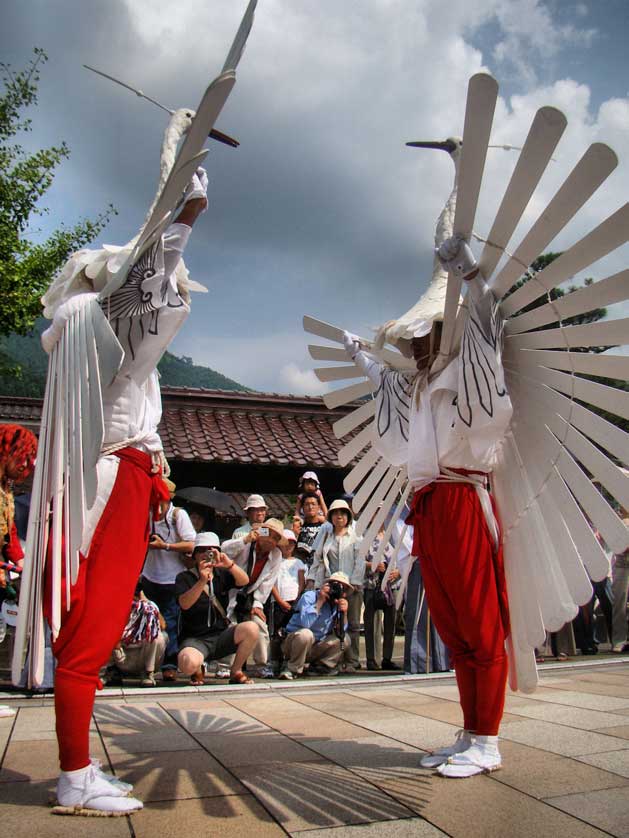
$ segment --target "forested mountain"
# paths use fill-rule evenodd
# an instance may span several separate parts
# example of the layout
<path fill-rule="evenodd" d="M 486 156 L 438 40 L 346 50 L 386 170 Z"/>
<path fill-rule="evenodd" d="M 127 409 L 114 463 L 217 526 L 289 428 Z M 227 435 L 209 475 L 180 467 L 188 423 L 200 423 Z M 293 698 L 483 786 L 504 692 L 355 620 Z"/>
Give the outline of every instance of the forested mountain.
<path fill-rule="evenodd" d="M 0 339 L 0 395 L 43 397 L 47 367 L 47 357 L 40 345 L 40 335 L 49 322 L 40 317 L 36 322 L 34 330 L 28 335 L 22 336 L 14 334 Z M 208 367 L 194 364 L 190 358 L 176 356 L 167 351 L 159 364 L 162 385 L 192 387 L 209 389 L 246 390 L 248 389 Z"/>

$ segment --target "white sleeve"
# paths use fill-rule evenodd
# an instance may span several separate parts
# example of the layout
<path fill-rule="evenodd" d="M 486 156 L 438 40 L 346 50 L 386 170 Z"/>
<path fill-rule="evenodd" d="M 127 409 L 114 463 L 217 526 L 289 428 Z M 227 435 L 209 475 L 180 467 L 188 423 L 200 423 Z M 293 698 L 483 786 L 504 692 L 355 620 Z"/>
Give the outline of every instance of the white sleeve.
<path fill-rule="evenodd" d="M 180 541 L 190 541 L 194 542 L 196 537 L 196 532 L 192 524 L 188 514 L 184 508 L 178 508 L 176 520 L 176 530 Z"/>
<path fill-rule="evenodd" d="M 357 365 L 377 388 L 380 384 L 380 376 L 383 366 L 370 355 L 361 350 L 354 355 L 353 359 Z"/>
<path fill-rule="evenodd" d="M 246 568 L 247 560 L 248 544 L 241 538 L 237 539 L 230 539 L 222 543 L 221 550 L 223 552 L 237 564 L 242 568 Z"/>

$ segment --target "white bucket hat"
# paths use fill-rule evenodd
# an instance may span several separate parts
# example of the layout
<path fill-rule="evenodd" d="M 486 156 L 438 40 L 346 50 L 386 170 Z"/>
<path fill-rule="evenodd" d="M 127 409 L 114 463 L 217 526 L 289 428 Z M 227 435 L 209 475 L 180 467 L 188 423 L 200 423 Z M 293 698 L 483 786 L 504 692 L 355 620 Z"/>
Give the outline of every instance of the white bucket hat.
<path fill-rule="evenodd" d="M 220 548 L 220 540 L 217 534 L 213 532 L 199 532 L 196 536 L 194 544 L 194 548 L 195 550 L 200 547 L 211 547 Z"/>
<path fill-rule="evenodd" d="M 244 509 L 245 511 L 251 508 L 267 508 L 267 504 L 262 496 L 258 494 L 251 494 L 247 499 Z"/>
<path fill-rule="evenodd" d="M 341 510 L 347 513 L 349 522 L 351 522 L 353 518 L 353 514 L 351 509 L 347 501 L 342 499 L 338 499 L 333 501 L 328 509 L 328 520 L 331 521 L 331 516 L 333 511 L 337 510 Z"/>

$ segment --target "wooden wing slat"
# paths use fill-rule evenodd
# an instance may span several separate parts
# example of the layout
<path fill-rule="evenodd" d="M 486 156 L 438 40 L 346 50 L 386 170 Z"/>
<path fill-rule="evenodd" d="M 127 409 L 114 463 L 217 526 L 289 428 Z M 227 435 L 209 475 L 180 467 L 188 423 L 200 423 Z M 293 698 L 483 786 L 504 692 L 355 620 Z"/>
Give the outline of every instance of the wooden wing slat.
<path fill-rule="evenodd" d="M 582 314 L 598 308 L 604 307 L 629 300 L 629 270 L 626 270 L 588 286 L 584 286 L 553 301 L 542 305 L 528 312 L 512 318 L 507 321 L 505 330 L 509 334 L 520 333 Z"/>
<path fill-rule="evenodd" d="M 498 85 L 495 79 L 487 74 L 478 73 L 471 78 L 468 87 L 462 147 L 458 175 L 458 184 L 454 223 L 454 234 L 462 235 L 468 241 L 471 237 L 480 191 L 489 140 L 498 93 Z M 441 340 L 441 350 L 446 356 L 450 353 L 453 342 L 455 323 L 461 288 L 461 281 L 451 272 L 448 278 L 444 315 L 444 322 Z"/>
<path fill-rule="evenodd" d="M 332 426 L 335 435 L 337 439 L 341 439 L 357 427 L 370 419 L 375 415 L 376 401 L 371 399 L 342 418 L 336 421 Z"/>
<path fill-rule="evenodd" d="M 378 496 L 378 503 L 375 498 L 366 507 L 357 525 L 357 533 L 361 534 L 368 543 L 373 542 L 400 493 L 407 479 L 406 471 L 403 469 L 397 472 L 393 481 L 384 497 Z M 371 518 L 371 522 L 367 528 L 366 524 L 369 518 Z"/>
<path fill-rule="evenodd" d="M 373 392 L 375 388 L 370 381 L 366 380 L 361 382 L 324 394 L 323 399 L 324 403 L 329 410 L 354 401 Z"/>
<path fill-rule="evenodd" d="M 590 146 L 538 219 L 494 280 L 489 284 L 498 299 L 514 285 L 524 272 L 523 265 L 529 265 L 540 255 L 617 166 L 618 158 L 611 148 L 601 143 L 596 143 Z"/>
<path fill-rule="evenodd" d="M 344 467 L 354 459 L 362 449 L 371 444 L 372 439 L 373 423 L 371 423 L 363 429 L 345 445 L 340 448 L 338 452 L 338 460 L 340 465 Z"/>
<path fill-rule="evenodd" d="M 566 326 L 561 328 L 505 336 L 505 356 L 510 352 L 524 348 L 529 349 L 562 348 L 611 347 L 627 345 L 629 338 L 629 318 L 601 321 L 581 325 Z"/>
<path fill-rule="evenodd" d="M 495 269 L 519 222 L 534 191 L 541 178 L 566 127 L 567 121 L 563 113 L 554 107 L 542 107 L 537 112 L 533 121 L 504 196 L 502 200 L 479 261 L 479 268 L 484 277 L 489 278 Z"/>
<path fill-rule="evenodd" d="M 342 348 L 312 344 L 307 347 L 312 360 L 327 361 L 337 361 L 347 363 L 349 360 L 347 352 Z"/>
<path fill-rule="evenodd" d="M 365 477 L 366 475 L 375 465 L 380 456 L 375 448 L 370 448 L 362 458 L 343 480 L 343 485 L 347 493 L 352 493 Z"/>
<path fill-rule="evenodd" d="M 629 391 L 623 390 L 574 376 L 564 372 L 542 367 L 537 367 L 527 370 L 528 376 L 565 394 L 624 418 L 629 418 Z"/>
<path fill-rule="evenodd" d="M 531 367 L 543 366 L 555 369 L 595 376 L 624 380 L 629 380 L 629 356 L 618 355 L 607 353 L 591 353 L 569 352 L 546 350 L 532 350 L 526 349 L 519 352 L 517 358 L 517 366 L 527 369 Z"/>
<path fill-rule="evenodd" d="M 529 304 L 600 259 L 615 250 L 629 240 L 629 201 L 562 254 L 534 277 L 503 300 L 500 308 L 504 318 L 509 317 Z"/>
<path fill-rule="evenodd" d="M 557 413 L 594 442 L 616 457 L 622 463 L 629 461 L 629 434 L 600 416 L 544 384 L 510 372 L 506 378 L 509 391 L 511 393 L 516 417 L 515 422 L 519 421 L 521 417 L 534 416 L 534 421 L 548 421 L 548 417 Z M 527 405 L 528 410 L 517 412 L 517 405 Z"/>
<path fill-rule="evenodd" d="M 404 486 L 408 479 L 406 474 L 406 470 L 402 470 L 396 477 L 384 498 L 381 500 L 380 505 L 374 508 L 374 515 L 370 525 L 363 531 L 363 538 L 368 544 L 372 544 L 375 537 L 376 537 L 395 503 L 400 493 L 404 491 Z M 363 514 L 360 523 L 365 522 L 365 516 Z"/>
<path fill-rule="evenodd" d="M 318 379 L 323 382 L 338 381 L 356 378 L 365 377 L 364 372 L 354 364 L 338 367 L 333 367 L 315 368 L 314 372 Z"/>
<path fill-rule="evenodd" d="M 370 473 L 361 487 L 354 496 L 352 504 L 355 515 L 358 515 L 371 496 L 389 468 L 392 468 L 387 461 L 382 458 L 380 460 Z"/>

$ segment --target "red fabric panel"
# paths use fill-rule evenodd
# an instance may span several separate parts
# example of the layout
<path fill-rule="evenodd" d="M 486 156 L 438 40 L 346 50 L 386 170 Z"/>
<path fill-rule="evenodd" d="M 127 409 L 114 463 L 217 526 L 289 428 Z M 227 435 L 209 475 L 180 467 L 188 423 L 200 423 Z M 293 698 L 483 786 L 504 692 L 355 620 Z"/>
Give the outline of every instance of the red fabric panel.
<path fill-rule="evenodd" d="M 133 449 L 131 456 L 125 454 L 129 449 L 117 453 L 121 461 L 111 495 L 95 531 L 88 556 L 81 559 L 77 583 L 72 587 L 70 610 L 63 613 L 60 633 L 53 645 L 53 651 L 58 663 L 55 679 L 56 726 L 62 770 L 70 771 L 85 767 L 89 762 L 89 727 L 100 668 L 106 663 L 127 622 L 135 588 L 145 558 L 149 533 L 149 511 L 154 483 L 149 456 Z"/>
<path fill-rule="evenodd" d="M 474 486 L 466 483 L 433 483 L 416 493 L 408 520 L 414 527 L 413 553 L 419 556 L 428 602 L 437 630 L 450 651 L 455 666 L 466 728 L 482 735 L 496 735 L 502 717 L 508 665 L 504 645 L 508 627 L 508 613 L 502 556 L 502 551 L 494 556 L 491 536 Z"/>

